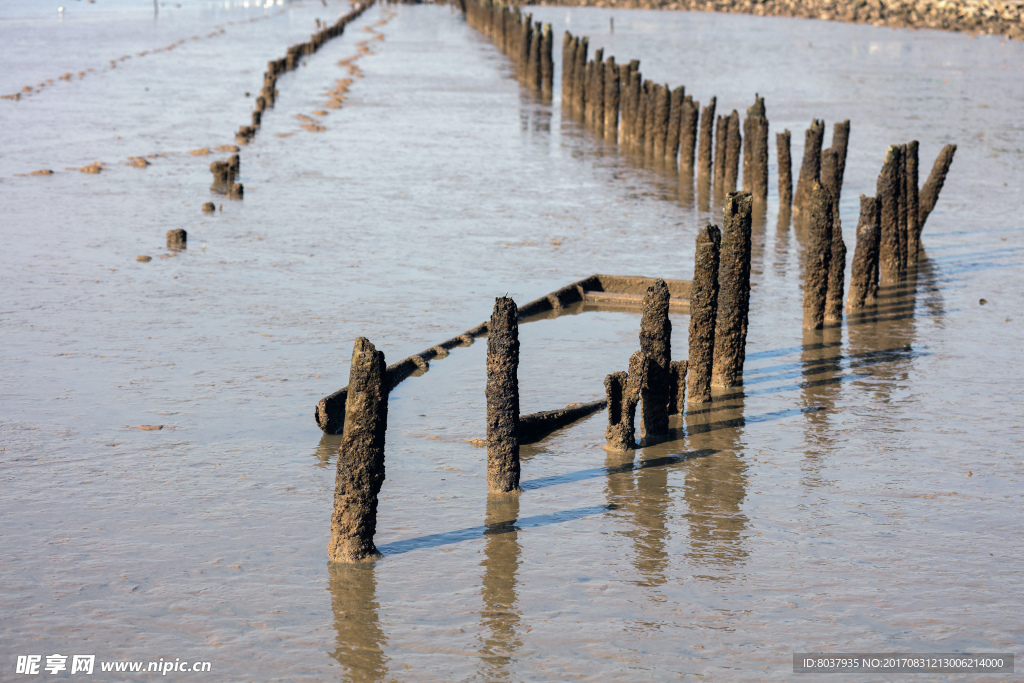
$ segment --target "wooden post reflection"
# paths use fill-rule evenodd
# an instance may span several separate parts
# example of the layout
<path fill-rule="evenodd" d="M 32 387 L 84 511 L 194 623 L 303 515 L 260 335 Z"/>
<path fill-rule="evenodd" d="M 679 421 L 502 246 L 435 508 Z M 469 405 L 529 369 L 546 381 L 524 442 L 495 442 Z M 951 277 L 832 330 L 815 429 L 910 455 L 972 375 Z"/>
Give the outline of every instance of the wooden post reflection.
<path fill-rule="evenodd" d="M 481 659 L 485 670 L 480 675 L 487 681 L 508 680 L 512 677 L 511 666 L 522 643 L 519 633 L 520 614 L 517 602 L 517 573 L 520 563 L 521 550 L 518 541 L 518 530 L 515 524 L 519 515 L 519 496 L 495 496 L 488 496 L 485 521 L 486 526 L 482 586 L 483 608 L 481 612 L 483 626 L 486 630 L 481 648 Z"/>
<path fill-rule="evenodd" d="M 387 641 L 379 621 L 379 605 L 376 599 L 375 564 L 371 562 L 348 564 L 328 563 L 329 588 L 337 638 L 337 646 L 331 655 L 345 671 L 345 680 L 362 681 L 374 681 L 386 678 L 388 660 L 383 651 Z"/>

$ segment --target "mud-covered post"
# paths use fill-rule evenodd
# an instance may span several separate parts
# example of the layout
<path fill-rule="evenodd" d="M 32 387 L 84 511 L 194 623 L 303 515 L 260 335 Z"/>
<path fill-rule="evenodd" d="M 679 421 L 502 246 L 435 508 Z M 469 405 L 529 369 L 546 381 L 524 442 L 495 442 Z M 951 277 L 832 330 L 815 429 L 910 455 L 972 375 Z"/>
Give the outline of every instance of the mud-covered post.
<path fill-rule="evenodd" d="M 682 85 L 672 90 L 670 94 L 669 111 L 665 144 L 664 157 L 670 168 L 675 167 L 679 149 L 680 131 L 680 125 L 685 94 L 685 89 Z"/>
<path fill-rule="evenodd" d="M 779 173 L 778 190 L 780 206 L 780 213 L 791 211 L 793 198 L 792 173 L 790 148 L 791 132 L 786 129 L 782 132 L 776 134 L 778 173 Z"/>
<path fill-rule="evenodd" d="M 940 152 L 926 181 L 921 188 L 919 198 L 919 210 L 918 231 L 919 235 L 936 204 L 957 148 L 955 144 L 945 146 Z"/>
<path fill-rule="evenodd" d="M 766 202 L 768 191 L 768 134 L 769 126 L 765 111 L 764 98 L 755 95 L 755 103 L 747 109 L 747 116 L 744 122 L 742 189 L 751 193 L 754 201 L 762 203 Z"/>
<path fill-rule="evenodd" d="M 635 414 L 640 397 L 647 384 L 647 373 L 652 361 L 641 351 L 636 351 L 630 358 L 628 372 L 616 372 L 607 376 L 605 382 L 608 405 L 609 422 L 606 431 L 607 450 L 620 452 L 634 450 L 636 446 L 635 429 Z"/>
<path fill-rule="evenodd" d="M 813 180 L 810 187 L 807 208 L 808 230 L 808 243 L 805 259 L 805 277 L 803 307 L 803 328 L 811 331 L 823 328 L 831 250 L 833 215 L 833 207 L 831 195 L 817 180 Z"/>
<path fill-rule="evenodd" d="M 699 126 L 699 139 L 697 164 L 698 168 L 698 175 L 710 179 L 713 168 L 712 163 L 712 153 L 716 103 L 716 98 L 712 97 L 709 104 L 702 109 Z"/>
<path fill-rule="evenodd" d="M 688 364 L 687 360 L 672 361 L 670 365 L 669 376 L 669 415 L 682 414 L 685 412 L 686 381 L 687 380 Z"/>
<path fill-rule="evenodd" d="M 552 50 L 553 50 L 553 36 L 551 24 L 547 23 L 543 25 L 540 46 L 540 68 L 541 92 L 542 96 L 546 101 L 551 99 L 553 91 L 553 76 L 554 70 Z"/>
<path fill-rule="evenodd" d="M 584 111 L 584 95 L 585 86 L 587 57 L 589 40 L 584 36 L 578 40 L 574 58 L 572 100 L 572 109 L 578 116 L 582 116 Z"/>
<path fill-rule="evenodd" d="M 901 272 L 905 275 L 907 270 L 909 237 L 908 233 L 905 160 L 906 152 L 906 144 L 898 145 L 898 157 L 895 165 L 898 229 L 900 237 L 900 262 Z"/>
<path fill-rule="evenodd" d="M 847 249 L 843 238 L 838 204 L 833 203 L 833 221 L 828 276 L 824 318 L 826 324 L 836 324 L 841 323 L 843 315 L 845 275 Z"/>
<path fill-rule="evenodd" d="M 696 144 L 700 106 L 699 102 L 693 101 L 692 96 L 688 95 L 684 97 L 684 104 L 681 112 L 679 166 L 681 171 L 692 174 L 694 170 Z"/>
<path fill-rule="evenodd" d="M 604 67 L 604 98 L 603 127 L 604 137 L 613 142 L 617 140 L 619 118 L 620 96 L 620 68 L 615 62 L 614 57 L 609 57 Z"/>
<path fill-rule="evenodd" d="M 907 252 L 909 264 L 916 264 L 918 259 L 920 244 L 919 197 L 919 142 L 915 140 L 907 143 L 904 158 L 904 171 L 908 246 Z"/>
<path fill-rule="evenodd" d="M 561 70 L 561 99 L 564 107 L 571 102 L 570 91 L 572 81 L 574 61 L 575 40 L 569 31 L 565 31 L 563 35 Z"/>
<path fill-rule="evenodd" d="M 490 492 L 495 493 L 519 492 L 520 469 L 518 435 L 519 411 L 518 369 L 519 355 L 518 326 L 518 308 L 510 297 L 498 297 L 495 301 L 488 329 L 486 402 L 487 406 L 487 479 Z"/>
<path fill-rule="evenodd" d="M 711 382 L 715 387 L 733 387 L 742 384 L 749 305 L 750 284 L 751 228 L 752 196 L 746 192 L 731 192 L 726 196 L 723 212 L 723 225 L 720 254 L 718 302 L 714 335 L 714 346 Z"/>
<path fill-rule="evenodd" d="M 586 106 L 588 113 L 588 123 L 593 131 L 598 135 L 603 135 L 603 126 L 605 109 L 604 100 L 604 72 L 605 64 L 603 56 L 603 50 L 597 50 L 591 68 L 590 88 L 588 89 Z"/>
<path fill-rule="evenodd" d="M 654 138 L 652 144 L 652 154 L 654 159 L 659 162 L 666 158 L 666 143 L 671 110 L 671 91 L 668 85 L 660 85 L 654 84 L 654 103 L 653 120 Z"/>
<path fill-rule="evenodd" d="M 641 394 L 644 435 L 648 439 L 665 435 L 668 431 L 669 375 L 671 360 L 671 323 L 669 319 L 669 290 L 664 280 L 658 279 L 647 290 L 642 303 L 643 309 L 639 339 L 641 352 L 651 360 L 648 368 L 646 385 Z"/>
<path fill-rule="evenodd" d="M 691 313 L 688 340 L 688 354 L 687 401 L 691 404 L 703 403 L 711 400 L 711 381 L 719 287 L 719 270 L 721 235 L 718 226 L 708 225 L 697 235 L 694 274 L 691 287 L 690 302 Z"/>
<path fill-rule="evenodd" d="M 833 138 L 831 149 L 836 153 L 836 187 L 833 193 L 833 202 L 837 212 L 840 202 L 842 185 L 844 179 L 850 129 L 850 120 L 834 123 L 833 132 Z"/>
<path fill-rule="evenodd" d="M 334 499 L 328 555 L 331 562 L 353 562 L 379 555 L 374 544 L 378 495 L 385 478 L 385 435 L 387 426 L 388 396 L 389 391 L 384 354 L 365 338 L 359 337 L 354 346 L 346 401 L 342 443 L 338 453 Z"/>
<path fill-rule="evenodd" d="M 742 142 L 742 136 L 740 130 L 740 121 L 738 112 L 734 109 L 728 118 L 728 125 L 726 135 L 726 148 L 724 158 L 725 166 L 723 192 L 727 193 L 736 191 L 738 179 Z"/>
<path fill-rule="evenodd" d="M 799 174 L 794 199 L 794 215 L 800 215 L 804 210 L 810 199 L 812 184 L 820 181 L 820 160 L 824 131 L 824 121 L 815 119 L 805 133 L 805 143 L 802 164 Z"/>
<path fill-rule="evenodd" d="M 713 192 L 716 197 L 722 197 L 723 193 L 726 166 L 725 162 L 728 133 L 730 122 L 729 116 L 717 116 L 714 140 L 713 169 Z"/>
<path fill-rule="evenodd" d="M 880 241 L 879 248 L 879 267 L 880 283 L 884 285 L 895 285 L 901 280 L 903 273 L 900 255 L 900 237 L 898 214 L 898 195 L 900 191 L 896 166 L 900 162 L 899 146 L 893 145 L 887 149 L 885 160 L 876 185 L 876 196 L 879 202 Z"/>
<path fill-rule="evenodd" d="M 859 311 L 867 305 L 875 303 L 877 292 L 877 275 L 879 264 L 879 206 L 876 198 L 860 195 L 860 211 L 857 229 L 855 250 L 851 270 L 851 276 L 847 299 L 847 311 L 852 312 Z"/>

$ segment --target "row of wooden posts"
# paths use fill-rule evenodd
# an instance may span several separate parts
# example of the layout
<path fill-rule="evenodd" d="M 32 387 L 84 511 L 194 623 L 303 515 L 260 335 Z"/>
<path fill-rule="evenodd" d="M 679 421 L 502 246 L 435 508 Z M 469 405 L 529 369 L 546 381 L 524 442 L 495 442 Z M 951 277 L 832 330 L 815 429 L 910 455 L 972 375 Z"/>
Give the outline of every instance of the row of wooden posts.
<path fill-rule="evenodd" d="M 742 383 L 750 297 L 751 223 L 752 196 L 748 193 L 730 193 L 725 200 L 723 229 L 709 224 L 698 236 L 691 293 L 687 360 L 672 361 L 669 287 L 664 280 L 656 280 L 643 297 L 639 349 L 630 357 L 628 371 L 613 372 L 605 380 L 608 421 L 606 436 L 608 450 L 624 451 L 636 448 L 636 412 L 641 407 L 643 444 L 650 445 L 669 436 L 669 415 L 684 413 L 686 405 L 710 402 L 712 387 L 732 388 Z M 376 527 L 377 498 L 385 477 L 384 451 L 390 383 L 384 357 L 369 340 L 360 337 L 354 345 L 337 466 L 329 555 L 331 561 L 352 562 L 377 555 L 373 540 Z M 498 297 L 487 325 L 486 400 L 488 490 L 493 494 L 516 494 L 520 492 L 519 444 L 528 440 L 519 405 L 519 308 L 510 297 Z"/>
<path fill-rule="evenodd" d="M 469 24 L 489 37 L 515 65 L 521 82 L 532 91 L 548 100 L 552 97 L 554 66 L 552 55 L 552 25 L 534 22 L 530 14 L 523 14 L 518 7 L 496 2 L 483 3 L 469 0 L 460 3 Z"/>

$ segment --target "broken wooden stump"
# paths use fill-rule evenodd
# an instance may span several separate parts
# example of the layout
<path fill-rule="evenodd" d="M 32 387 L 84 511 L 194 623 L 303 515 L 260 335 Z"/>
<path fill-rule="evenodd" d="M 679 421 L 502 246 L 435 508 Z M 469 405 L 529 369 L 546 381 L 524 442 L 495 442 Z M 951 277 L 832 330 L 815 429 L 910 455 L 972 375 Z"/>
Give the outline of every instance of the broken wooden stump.
<path fill-rule="evenodd" d="M 388 391 L 384 356 L 366 338 L 360 337 L 354 344 L 342 442 L 338 455 L 334 500 L 328 555 L 331 562 L 353 562 L 379 555 L 374 544 L 378 495 L 385 478 L 385 437 L 387 425 Z"/>
<path fill-rule="evenodd" d="M 495 302 L 488 329 L 486 398 L 487 404 L 487 479 L 490 493 L 516 493 L 520 491 L 519 485 L 520 471 L 518 434 L 519 410 L 518 370 L 519 354 L 518 327 L 518 310 L 514 301 L 507 297 L 498 297 Z"/>
<path fill-rule="evenodd" d="M 860 211 L 857 229 L 856 242 L 847 299 L 847 311 L 855 312 L 875 303 L 877 294 L 879 258 L 879 238 L 880 232 L 878 203 L 875 197 L 860 196 Z"/>
<path fill-rule="evenodd" d="M 817 330 L 823 328 L 831 250 L 833 218 L 833 206 L 831 194 L 815 179 L 810 186 L 807 208 L 808 243 L 805 259 L 805 276 L 803 306 L 803 329 L 808 330 Z"/>
<path fill-rule="evenodd" d="M 824 121 L 815 119 L 805 133 L 805 143 L 802 163 L 798 178 L 794 199 L 793 212 L 795 217 L 804 213 L 810 200 L 812 184 L 820 180 L 820 161 L 824 130 Z"/>
<path fill-rule="evenodd" d="M 718 301 L 714 335 L 714 346 L 711 381 L 712 385 L 718 387 L 734 387 L 742 384 L 749 305 L 750 281 L 752 196 L 746 192 L 732 192 L 726 197 L 720 252 Z"/>
<path fill-rule="evenodd" d="M 790 149 L 790 131 L 787 129 L 776 135 L 778 172 L 779 176 L 778 189 L 780 208 L 780 213 L 787 213 L 791 211 L 793 199 L 792 172 Z"/>
<path fill-rule="evenodd" d="M 647 371 L 645 384 L 641 392 L 643 428 L 645 438 L 649 439 L 664 436 L 668 431 L 669 376 L 671 358 L 671 323 L 669 319 L 669 290 L 664 280 L 659 279 L 649 288 L 644 296 L 640 335 L 640 350 L 650 361 Z"/>
<path fill-rule="evenodd" d="M 879 247 L 879 267 L 880 283 L 884 285 L 895 285 L 902 279 L 904 271 L 900 256 L 899 203 L 899 195 L 902 190 L 898 183 L 897 165 L 901 163 L 900 146 L 892 145 L 887 150 L 884 164 L 877 180 L 876 195 L 879 205 L 880 240 Z"/>
<path fill-rule="evenodd" d="M 688 343 L 688 354 L 687 401 L 691 404 L 707 402 L 711 399 L 711 378 L 719 287 L 719 269 L 721 234 L 718 227 L 709 224 L 697 235 L 694 274 L 691 286 L 690 303 L 691 312 Z"/>
<path fill-rule="evenodd" d="M 919 212 L 918 229 L 919 235 L 936 204 L 957 148 L 956 144 L 949 144 L 942 149 L 935 162 L 927 180 L 921 188 L 919 198 Z"/>

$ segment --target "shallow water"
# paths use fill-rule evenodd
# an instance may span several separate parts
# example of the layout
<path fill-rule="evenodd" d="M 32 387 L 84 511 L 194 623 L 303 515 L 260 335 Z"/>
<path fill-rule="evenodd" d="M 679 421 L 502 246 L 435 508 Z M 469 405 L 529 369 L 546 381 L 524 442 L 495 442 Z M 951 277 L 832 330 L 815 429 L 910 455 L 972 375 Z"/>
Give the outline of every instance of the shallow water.
<path fill-rule="evenodd" d="M 800 234 L 776 221 L 774 135 L 768 219 L 757 229 L 745 388 L 686 418 L 681 439 L 637 452 L 634 461 L 604 453 L 601 413 L 522 450 L 524 494 L 512 504 L 486 498 L 485 451 L 467 442 L 484 435 L 484 343 L 458 349 L 392 393 L 377 542 L 386 556 L 374 565 L 331 569 L 325 560 L 338 436 L 323 436 L 312 420 L 316 400 L 346 384 L 352 341 L 365 334 L 394 362 L 486 320 L 494 297 L 507 293 L 522 303 L 594 272 L 690 278 L 695 231 L 716 212 L 695 209 L 672 175 L 639 167 L 520 89 L 505 58 L 446 6 L 376 6 L 277 85 L 280 95 L 254 142 L 241 151 L 245 201 L 231 202 L 209 192 L 209 157 L 188 152 L 228 144 L 248 116 L 267 61 L 349 9 L 344 3 L 181 3 L 182 7 L 69 2 L 63 17 L 32 2 L 8 2 L 0 12 L 1 95 L 55 80 L 18 101 L 0 100 L 0 225 L 3 231 L 0 383 L 0 600 L 4 679 L 20 654 L 96 654 L 98 660 L 209 660 L 217 680 L 424 679 L 789 679 L 793 651 L 1014 652 L 1021 642 L 1022 372 L 1022 122 L 1024 45 L 1006 40 L 775 18 L 686 13 L 534 8 L 534 15 L 583 35 L 621 61 L 639 57 L 645 76 L 677 85 L 729 112 L 765 95 L 772 132 L 793 130 L 795 166 L 811 118 L 853 122 L 841 214 L 851 254 L 859 193 L 872 194 L 887 144 L 920 139 L 922 182 L 943 143 L 960 145 L 947 184 L 924 232 L 927 258 L 913 286 L 892 293 L 880 310 L 826 334 L 801 333 Z M 522 326 L 521 394 L 524 413 L 592 399 L 637 346 L 639 313 L 575 312 Z M 323 133 L 299 128 L 345 77 L 353 78 L 345 105 L 322 118 Z M 163 233 L 183 226 L 190 234 L 186 252 L 167 252 Z M 684 356 L 686 315 L 673 315 L 677 358 Z M 144 170 L 124 165 L 129 156 L 157 155 Z M 69 170 L 97 161 L 107 164 L 98 176 Z M 356 55 L 365 40 L 356 75 L 337 62 Z M 199 206 L 212 199 L 223 209 L 209 216 Z M 45 167 L 53 176 L 17 176 Z"/>

